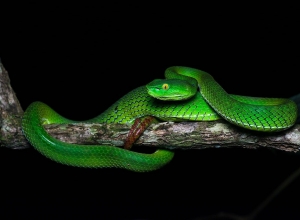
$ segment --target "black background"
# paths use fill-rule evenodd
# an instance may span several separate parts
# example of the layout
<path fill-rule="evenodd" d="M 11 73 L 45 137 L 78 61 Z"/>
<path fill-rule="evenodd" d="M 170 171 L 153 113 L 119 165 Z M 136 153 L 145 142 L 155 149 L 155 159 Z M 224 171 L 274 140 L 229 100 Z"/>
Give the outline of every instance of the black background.
<path fill-rule="evenodd" d="M 45 102 L 61 114 L 71 119 L 84 120 L 98 115 L 126 93 L 157 78 L 163 78 L 164 71 L 168 66 L 179 65 L 194 67 L 211 73 L 227 92 L 241 95 L 279 97 L 290 97 L 300 92 L 298 79 L 299 55 L 298 12 L 291 6 L 243 6 L 217 5 L 210 7 L 195 5 L 173 5 L 167 8 L 161 5 L 105 4 L 51 4 L 31 2 L 18 5 L 2 5 L 0 56 L 5 67 L 9 73 L 11 84 L 24 110 L 32 102 L 37 100 Z M 220 212 L 248 214 L 285 179 L 300 166 L 300 160 L 296 155 L 268 149 L 249 150 L 243 149 L 217 149 L 178 151 L 170 164 L 160 170 L 149 173 L 134 173 L 129 171 L 113 169 L 87 169 L 68 167 L 45 158 L 33 149 L 15 151 L 2 148 L 0 153 L 2 201 L 6 204 L 0 208 L 3 215 L 43 219 L 47 216 L 53 219 L 65 218 L 94 219 L 189 219 Z M 299 177 L 286 189 L 259 215 L 257 219 L 299 219 Z"/>

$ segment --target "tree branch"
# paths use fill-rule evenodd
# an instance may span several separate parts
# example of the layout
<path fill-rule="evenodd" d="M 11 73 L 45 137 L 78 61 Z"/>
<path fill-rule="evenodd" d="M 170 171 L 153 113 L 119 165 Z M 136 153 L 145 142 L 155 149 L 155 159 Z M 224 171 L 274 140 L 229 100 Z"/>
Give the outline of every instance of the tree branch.
<path fill-rule="evenodd" d="M 10 84 L 10 80 L 7 72 L 2 64 L 0 59 L 0 138 L 1 136 L 0 143 L 0 147 L 6 147 L 14 149 L 19 149 L 26 148 L 30 146 L 23 134 L 21 128 L 21 120 L 23 113 L 23 111 L 19 102 Z"/>
<path fill-rule="evenodd" d="M 242 129 L 228 123 L 224 120 L 217 120 L 219 121 L 205 122 L 163 122 L 156 124 L 152 124 L 142 135 L 136 142 L 135 145 L 153 147 L 159 147 L 171 149 L 201 149 L 208 148 L 235 147 L 250 148 L 255 149 L 259 147 L 270 147 L 285 151 L 296 152 L 300 149 L 300 125 L 296 125 L 290 129 L 286 131 L 275 133 L 267 133 L 255 132 Z M 123 146 L 130 128 L 130 125 L 114 124 L 89 124 L 78 123 L 72 124 L 57 125 L 53 124 L 45 126 L 47 132 L 56 138 L 64 142 L 86 144 L 105 144 L 117 146 Z"/>
<path fill-rule="evenodd" d="M 254 132 L 239 128 L 223 120 L 209 122 L 182 122 L 178 123 L 170 122 L 164 122 L 151 125 L 142 135 L 137 141 L 135 145 L 173 149 L 197 149 L 227 147 L 238 147 L 247 148 L 270 147 L 286 151 L 297 152 L 300 147 L 300 125 L 296 125 L 292 128 L 286 131 L 277 133 L 262 133 Z M 46 125 L 45 129 L 54 137 L 65 142 L 83 144 L 104 144 L 122 147 L 130 129 L 130 125 L 112 124 L 80 124 Z M 23 113 L 21 106 L 10 84 L 9 75 L 0 61 L 0 146 L 15 149 L 19 149 L 26 148 L 30 146 L 23 134 L 21 127 L 21 120 Z"/>

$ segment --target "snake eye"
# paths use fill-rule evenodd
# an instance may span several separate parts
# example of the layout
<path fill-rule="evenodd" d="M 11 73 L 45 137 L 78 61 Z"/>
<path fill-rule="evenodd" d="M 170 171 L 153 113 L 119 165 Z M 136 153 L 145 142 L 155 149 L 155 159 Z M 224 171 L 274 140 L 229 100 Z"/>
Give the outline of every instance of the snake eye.
<path fill-rule="evenodd" d="M 167 84 L 163 84 L 162 87 L 165 91 L 166 90 L 169 88 L 169 85 Z"/>

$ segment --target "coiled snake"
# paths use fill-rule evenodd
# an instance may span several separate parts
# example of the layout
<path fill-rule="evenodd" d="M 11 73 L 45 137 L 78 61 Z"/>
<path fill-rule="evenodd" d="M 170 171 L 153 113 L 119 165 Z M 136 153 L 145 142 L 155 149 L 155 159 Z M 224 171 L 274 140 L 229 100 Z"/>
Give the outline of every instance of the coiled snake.
<path fill-rule="evenodd" d="M 125 95 L 100 115 L 86 122 L 107 123 L 128 123 L 133 124 L 136 119 L 146 116 L 153 116 L 156 118 L 167 121 L 179 121 L 183 120 L 200 121 L 216 120 L 222 118 L 238 126 L 248 129 L 265 132 L 274 132 L 287 129 L 295 123 L 297 116 L 297 107 L 295 103 L 289 99 L 275 98 L 259 98 L 231 95 L 225 92 L 223 88 L 215 81 L 211 75 L 203 71 L 187 67 L 177 66 L 168 68 L 165 72 L 166 79 L 156 80 L 146 85 L 137 88 Z M 25 135 L 28 140 L 34 148 L 47 157 L 62 164 L 81 167 L 93 167 L 97 168 L 110 167 L 124 168 L 130 170 L 140 172 L 155 170 L 167 164 L 173 157 L 174 153 L 170 150 L 160 149 L 151 154 L 145 154 L 110 146 L 80 145 L 61 142 L 50 136 L 43 127 L 43 124 L 60 123 L 70 123 L 75 122 L 61 116 L 44 103 L 40 102 L 34 102 L 25 111 L 22 122 L 22 128 Z M 199 87 L 200 92 L 196 91 Z"/>

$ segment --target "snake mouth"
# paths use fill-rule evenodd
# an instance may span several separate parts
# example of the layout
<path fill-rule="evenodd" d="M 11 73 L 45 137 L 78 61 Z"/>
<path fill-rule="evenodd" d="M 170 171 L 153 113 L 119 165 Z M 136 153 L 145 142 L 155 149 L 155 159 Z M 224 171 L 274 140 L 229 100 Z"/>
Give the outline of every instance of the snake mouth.
<path fill-rule="evenodd" d="M 156 99 L 162 100 L 165 101 L 179 101 L 188 99 L 184 96 L 184 95 L 176 93 L 170 94 L 158 94 L 158 92 L 155 92 L 161 90 L 157 88 L 155 89 L 156 91 L 153 90 L 153 87 L 152 89 L 148 89 L 148 94 L 152 97 Z"/>

